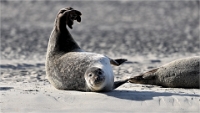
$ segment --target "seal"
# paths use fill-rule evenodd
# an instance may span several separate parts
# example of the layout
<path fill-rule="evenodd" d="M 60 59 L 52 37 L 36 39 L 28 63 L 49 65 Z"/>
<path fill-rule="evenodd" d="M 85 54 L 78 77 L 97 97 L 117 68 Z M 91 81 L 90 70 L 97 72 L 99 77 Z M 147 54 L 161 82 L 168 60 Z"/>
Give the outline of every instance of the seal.
<path fill-rule="evenodd" d="M 110 91 L 114 89 L 127 82 L 129 79 L 114 82 L 114 76 L 111 64 L 116 66 L 120 65 L 126 61 L 126 59 L 112 59 L 104 55 L 95 53 L 86 52 L 80 48 L 80 47 L 75 41 L 65 25 L 72 29 L 73 21 L 81 22 L 81 12 L 74 9 L 70 7 L 71 8 L 64 8 L 59 11 L 55 20 L 55 24 L 49 39 L 46 57 L 46 61 L 45 65 L 47 78 L 49 81 L 55 88 L 63 90 L 67 90 L 88 91 L 93 91 L 97 92 L 102 91 Z"/>
<path fill-rule="evenodd" d="M 134 77 L 129 79 L 129 82 L 132 83 L 143 84 L 158 85 L 163 87 L 178 88 L 199 88 L 200 68 L 200 58 L 199 56 L 195 56 L 195 57 L 184 58 L 173 61 L 162 66 L 158 68 L 150 70 L 151 71 L 146 72 Z"/>

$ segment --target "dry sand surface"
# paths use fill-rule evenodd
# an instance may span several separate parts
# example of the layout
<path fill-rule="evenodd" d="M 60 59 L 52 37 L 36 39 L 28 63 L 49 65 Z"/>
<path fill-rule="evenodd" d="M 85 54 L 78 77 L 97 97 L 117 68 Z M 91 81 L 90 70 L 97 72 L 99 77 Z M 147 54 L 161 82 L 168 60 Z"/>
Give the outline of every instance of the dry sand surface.
<path fill-rule="evenodd" d="M 58 1 L 60 2 L 46 1 L 10 1 L 3 0 L 0 5 L 1 11 L 1 62 L 0 67 L 1 71 L 0 80 L 0 111 L 4 113 L 70 113 L 75 112 L 79 113 L 83 112 L 90 113 L 117 113 L 162 113 L 200 113 L 200 89 L 162 88 L 158 86 L 133 84 L 127 83 L 123 85 L 111 92 L 98 93 L 92 92 L 66 91 L 54 89 L 45 78 L 45 57 L 48 39 L 52 29 L 54 20 L 57 13 L 60 8 L 71 6 L 81 11 L 83 15 L 81 24 L 75 24 L 74 29 L 70 31 L 75 39 L 84 50 L 104 54 L 113 58 L 125 58 L 130 60 L 119 67 L 113 67 L 116 81 L 117 80 L 137 75 L 143 72 L 162 65 L 176 59 L 180 58 L 200 55 L 199 48 L 199 31 L 200 9 L 199 2 L 195 1 L 113 1 L 109 2 L 103 1 Z"/>

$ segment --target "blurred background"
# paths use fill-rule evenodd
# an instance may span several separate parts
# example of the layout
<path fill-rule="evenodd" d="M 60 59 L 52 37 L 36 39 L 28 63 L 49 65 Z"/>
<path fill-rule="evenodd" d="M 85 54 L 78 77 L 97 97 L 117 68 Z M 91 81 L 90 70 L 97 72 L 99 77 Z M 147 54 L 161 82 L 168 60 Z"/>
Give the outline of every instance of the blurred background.
<path fill-rule="evenodd" d="M 110 56 L 117 56 L 126 55 L 131 57 L 138 56 L 152 55 L 158 57 L 166 57 L 172 55 L 187 55 L 194 54 L 199 55 L 200 51 L 199 50 L 199 29 L 200 11 L 199 2 L 195 1 L 109 1 L 50 1 L 46 0 L 38 1 L 9 1 L 3 0 L 1 3 L 1 60 L 26 59 L 45 60 L 45 55 L 49 37 L 53 27 L 55 18 L 59 9 L 66 7 L 72 7 L 82 12 L 82 22 L 79 24 L 75 23 L 72 30 L 70 30 L 71 34 L 81 47 L 86 51 L 100 53 Z"/>

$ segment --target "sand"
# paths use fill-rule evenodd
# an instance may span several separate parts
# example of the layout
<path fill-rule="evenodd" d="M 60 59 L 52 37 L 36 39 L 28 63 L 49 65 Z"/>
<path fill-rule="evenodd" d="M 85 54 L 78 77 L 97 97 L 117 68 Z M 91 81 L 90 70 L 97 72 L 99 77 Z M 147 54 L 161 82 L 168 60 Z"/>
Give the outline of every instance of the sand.
<path fill-rule="evenodd" d="M 71 1 L 67 2 L 39 1 L 32 2 L 24 1 L 20 2 L 16 1 L 1 1 L 1 59 L 0 68 L 1 72 L 0 79 L 0 111 L 3 113 L 52 113 L 68 112 L 89 113 L 117 113 L 131 113 L 135 112 L 146 113 L 200 113 L 200 89 L 162 88 L 158 86 L 126 83 L 115 90 L 111 92 L 98 93 L 92 92 L 67 91 L 55 89 L 45 78 L 45 56 L 49 36 L 51 32 L 56 14 L 60 8 L 64 7 L 71 6 L 79 10 L 83 13 L 81 24 L 75 24 L 73 30 L 70 30 L 75 39 L 83 49 L 87 51 L 105 54 L 113 58 L 125 58 L 129 61 L 118 67 L 112 67 L 115 75 L 115 80 L 119 80 L 130 77 L 160 66 L 176 59 L 187 57 L 200 55 L 199 48 L 199 4 L 195 1 L 166 1 L 162 2 L 158 1 L 113 1 L 109 2 L 103 1 Z"/>
<path fill-rule="evenodd" d="M 200 109 L 200 93 L 199 89 L 193 89 L 171 88 L 162 88 L 158 86 L 148 85 L 144 85 L 127 83 L 121 86 L 115 90 L 111 92 L 98 93 L 92 92 L 66 91 L 62 90 L 58 90 L 53 87 L 49 83 L 45 78 L 44 64 L 40 62 L 36 62 L 32 63 L 27 61 L 26 63 L 19 63 L 1 64 L 2 72 L 1 77 L 0 90 L 1 98 L 0 100 L 1 112 L 6 113 L 13 113 L 17 112 L 24 113 L 31 112 L 40 113 L 51 112 L 49 113 L 68 112 L 76 112 L 99 113 L 104 112 L 108 113 L 113 112 L 117 112 L 121 113 L 123 112 L 130 113 L 134 112 L 147 113 L 157 113 L 161 112 L 168 113 L 198 113 Z M 170 61 L 162 60 L 144 60 L 147 58 L 140 58 L 141 61 L 137 61 L 131 60 L 120 67 L 113 67 L 115 75 L 116 73 L 115 79 L 119 80 L 124 78 L 133 76 L 134 72 L 139 74 L 138 70 L 134 70 L 134 65 L 141 65 L 137 67 L 143 67 L 144 70 L 153 65 L 147 62 L 152 62 L 158 61 L 154 65 L 160 64 Z"/>

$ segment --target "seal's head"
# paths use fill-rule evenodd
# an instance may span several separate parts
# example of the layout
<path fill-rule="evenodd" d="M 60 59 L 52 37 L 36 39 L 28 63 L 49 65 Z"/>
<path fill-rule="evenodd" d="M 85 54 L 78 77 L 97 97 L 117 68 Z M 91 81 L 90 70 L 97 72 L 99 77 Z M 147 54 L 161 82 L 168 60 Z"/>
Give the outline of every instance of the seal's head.
<path fill-rule="evenodd" d="M 101 91 L 105 86 L 105 82 L 106 78 L 105 73 L 101 68 L 96 67 L 92 67 L 88 69 L 87 70 L 85 74 L 85 78 L 88 88 L 92 91 Z"/>

